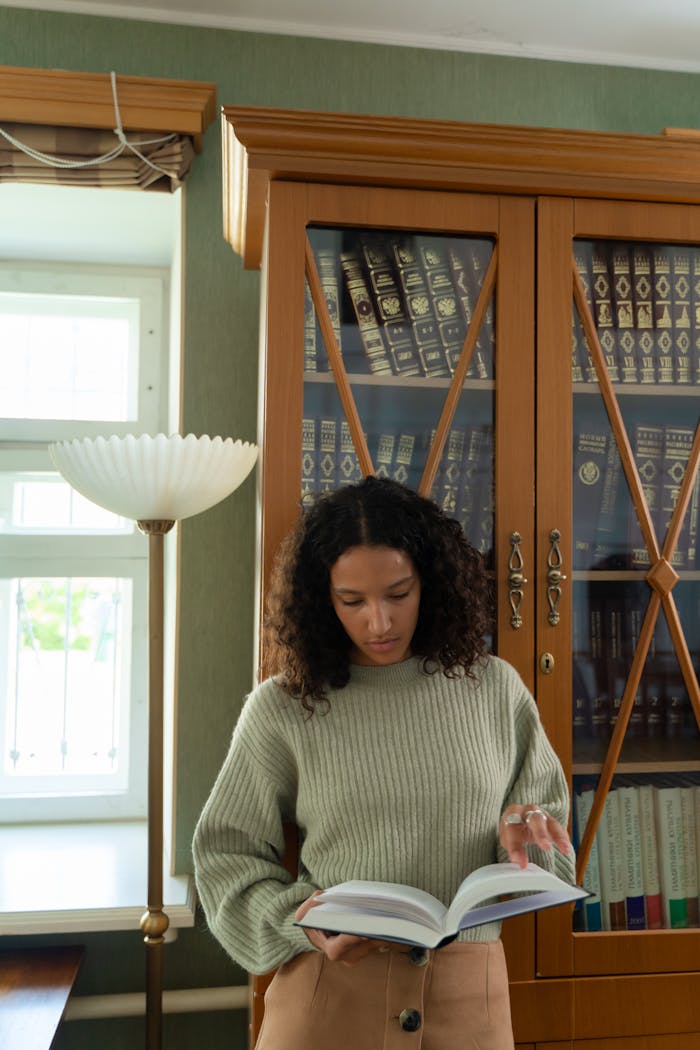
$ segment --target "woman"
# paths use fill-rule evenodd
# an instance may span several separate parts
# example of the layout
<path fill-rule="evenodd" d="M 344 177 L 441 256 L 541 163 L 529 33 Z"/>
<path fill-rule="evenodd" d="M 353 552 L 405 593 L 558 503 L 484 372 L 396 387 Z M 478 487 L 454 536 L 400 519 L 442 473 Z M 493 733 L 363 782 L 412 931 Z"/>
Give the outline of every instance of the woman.
<path fill-rule="evenodd" d="M 562 770 L 539 721 L 534 701 L 513 667 L 487 653 L 484 637 L 489 628 L 489 587 L 479 554 L 469 545 L 459 525 L 430 501 L 394 482 L 372 477 L 317 499 L 303 514 L 281 549 L 273 579 L 266 627 L 273 674 L 250 693 L 236 727 L 230 751 L 198 824 L 194 844 L 197 884 L 210 928 L 233 958 L 252 973 L 280 967 L 268 991 L 258 1050 L 380 1050 L 412 1045 L 427 1050 L 506 1050 L 513 1046 L 506 971 L 497 923 L 463 932 L 452 945 L 430 952 L 348 935 L 333 936 L 295 926 L 321 889 L 352 878 L 413 884 L 448 904 L 465 875 L 484 864 L 507 859 L 523 865 L 530 858 L 573 882 L 573 857 L 565 827 L 569 800 Z M 297 880 L 281 866 L 284 821 L 295 821 L 302 836 Z"/>

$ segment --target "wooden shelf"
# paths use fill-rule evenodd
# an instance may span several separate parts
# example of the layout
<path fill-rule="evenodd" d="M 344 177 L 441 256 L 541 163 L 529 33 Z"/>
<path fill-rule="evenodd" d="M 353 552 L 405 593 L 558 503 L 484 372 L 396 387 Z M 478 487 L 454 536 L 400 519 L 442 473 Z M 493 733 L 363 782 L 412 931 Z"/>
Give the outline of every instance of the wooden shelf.
<path fill-rule="evenodd" d="M 618 384 L 611 384 L 617 396 L 655 397 L 690 397 L 695 398 L 700 397 L 700 385 L 678 385 L 670 384 L 666 385 L 648 384 Z M 591 395 L 601 395 L 599 383 L 585 382 L 583 383 L 573 383 L 572 387 L 575 394 Z"/>
<path fill-rule="evenodd" d="M 450 377 L 440 378 L 415 376 L 383 375 L 370 375 L 362 373 L 349 373 L 347 377 L 352 386 L 382 386 L 419 389 L 433 388 L 438 389 L 448 389 L 452 381 Z M 491 392 L 495 390 L 495 381 L 491 380 L 467 379 L 461 389 L 474 391 Z M 304 383 L 335 384 L 335 378 L 332 372 L 305 372 L 304 377 Z"/>
<path fill-rule="evenodd" d="M 689 737 L 626 740 L 623 744 L 620 761 L 615 768 L 618 774 L 695 772 L 700 778 L 700 741 L 697 736 Z M 601 771 L 609 741 L 599 740 L 574 740 L 573 751 L 574 755 L 572 769 L 573 775 L 594 775 Z"/>

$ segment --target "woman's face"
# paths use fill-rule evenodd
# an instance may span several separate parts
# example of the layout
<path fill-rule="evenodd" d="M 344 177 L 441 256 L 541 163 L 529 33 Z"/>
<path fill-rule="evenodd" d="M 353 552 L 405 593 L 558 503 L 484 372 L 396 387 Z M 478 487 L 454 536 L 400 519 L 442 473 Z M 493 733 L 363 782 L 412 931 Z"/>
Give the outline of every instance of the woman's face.
<path fill-rule="evenodd" d="M 332 566 L 330 573 L 330 595 L 334 610 L 353 644 L 351 660 L 357 664 L 383 666 L 400 662 L 411 656 L 411 643 L 418 619 L 421 589 L 419 576 L 411 558 L 401 550 L 385 547 L 356 546 L 345 551 Z"/>

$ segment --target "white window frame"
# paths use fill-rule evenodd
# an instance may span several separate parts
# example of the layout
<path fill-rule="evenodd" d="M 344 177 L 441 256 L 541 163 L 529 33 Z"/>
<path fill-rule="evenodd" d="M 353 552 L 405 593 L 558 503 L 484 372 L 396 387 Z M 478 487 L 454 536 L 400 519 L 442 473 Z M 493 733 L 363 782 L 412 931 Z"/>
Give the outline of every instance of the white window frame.
<path fill-rule="evenodd" d="M 4 823 L 79 820 L 143 819 L 146 815 L 147 743 L 147 611 L 148 543 L 135 527 L 127 532 L 98 532 L 49 530 L 0 533 L 0 581 L 21 577 L 128 577 L 132 586 L 128 786 L 125 791 L 86 792 L 74 789 L 61 795 L 0 795 L 0 820 Z M 49 442 L 109 434 L 157 433 L 166 426 L 168 403 L 168 348 L 169 272 L 166 268 L 24 261 L 15 263 L 0 262 L 0 290 L 7 291 L 127 297 L 140 299 L 140 321 L 136 419 L 121 422 L 96 420 L 0 419 L 0 471 L 56 472 L 48 453 Z M 0 687 L 0 721 L 5 723 L 4 683 Z M 1 637 L 0 657 L 8 639 Z M 4 724 L 0 729 L 0 747 L 4 737 Z"/>

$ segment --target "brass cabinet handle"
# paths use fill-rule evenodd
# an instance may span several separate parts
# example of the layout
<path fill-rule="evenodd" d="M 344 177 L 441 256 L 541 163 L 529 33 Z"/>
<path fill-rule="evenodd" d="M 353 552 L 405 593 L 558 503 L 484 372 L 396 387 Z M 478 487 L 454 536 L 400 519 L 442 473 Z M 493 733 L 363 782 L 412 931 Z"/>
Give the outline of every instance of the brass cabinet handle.
<path fill-rule="evenodd" d="M 559 530 L 552 529 L 549 536 L 551 546 L 547 561 L 548 568 L 547 577 L 547 598 L 550 610 L 548 617 L 549 625 L 556 626 L 560 620 L 558 607 L 562 592 L 560 584 L 568 578 L 561 571 L 563 559 L 559 545 L 559 541 L 561 537 Z"/>
<path fill-rule="evenodd" d="M 511 550 L 508 566 L 509 571 L 508 576 L 509 600 L 511 611 L 510 624 L 513 629 L 518 629 L 524 624 L 519 610 L 523 599 L 523 586 L 528 582 L 523 575 L 524 562 L 520 548 L 521 536 L 517 531 L 512 533 L 510 538 Z"/>

